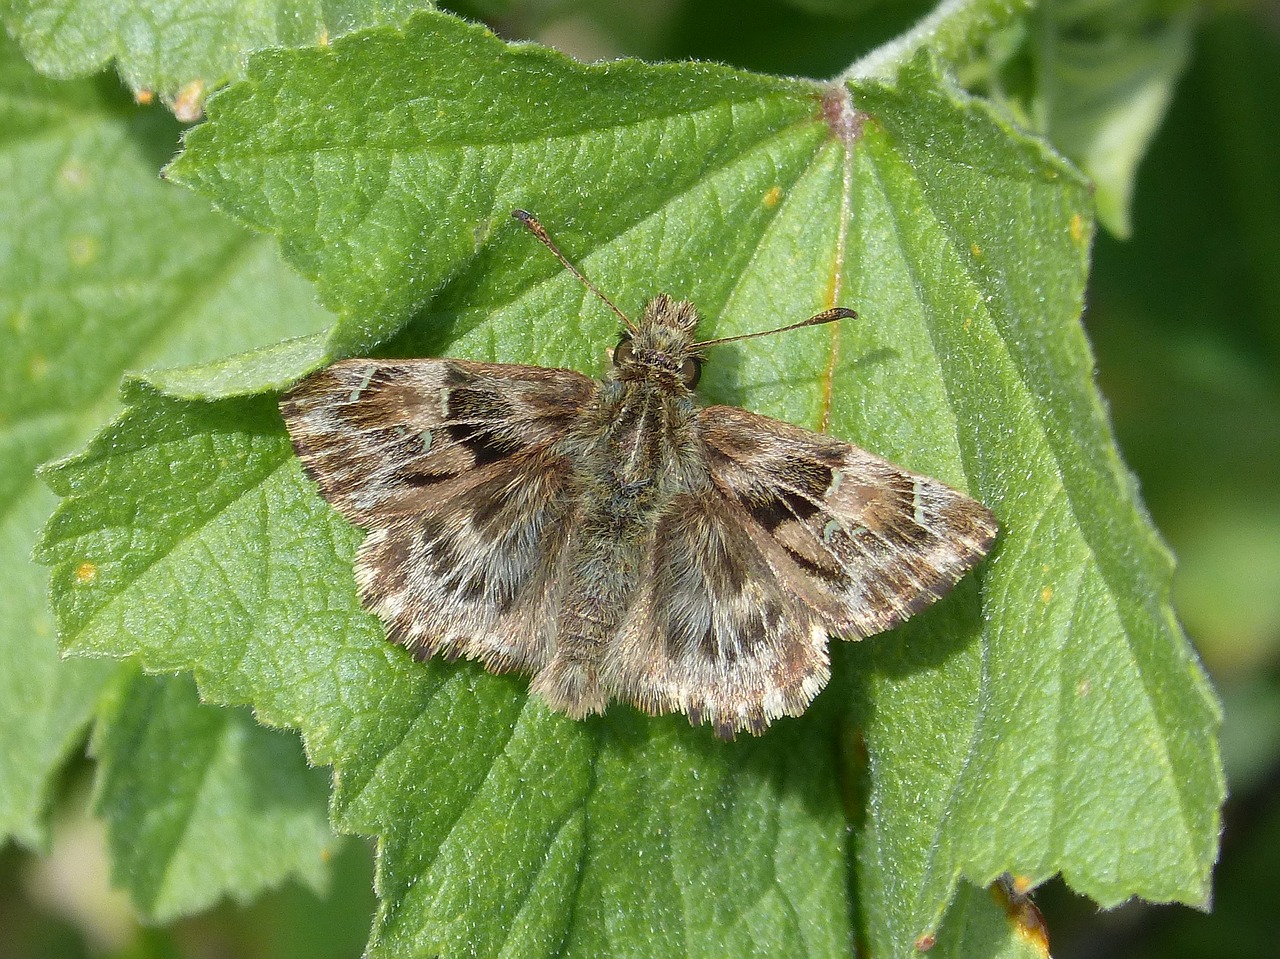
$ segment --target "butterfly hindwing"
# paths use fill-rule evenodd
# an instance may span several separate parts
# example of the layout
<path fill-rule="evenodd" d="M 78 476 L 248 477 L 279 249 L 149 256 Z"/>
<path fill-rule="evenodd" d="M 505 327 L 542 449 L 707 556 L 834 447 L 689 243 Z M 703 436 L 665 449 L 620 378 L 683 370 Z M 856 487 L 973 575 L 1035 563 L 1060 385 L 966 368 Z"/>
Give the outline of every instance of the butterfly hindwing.
<path fill-rule="evenodd" d="M 614 695 L 653 713 L 681 710 L 695 723 L 708 722 L 725 738 L 745 728 L 758 733 L 780 715 L 799 715 L 829 679 L 827 630 L 810 606 L 790 594 L 747 531 L 747 519 L 742 508 L 709 486 L 705 490 L 677 495 L 656 524 L 644 562 L 644 591 L 612 644 L 615 650 L 603 679 Z"/>
<path fill-rule="evenodd" d="M 494 671 L 541 669 L 552 653 L 566 546 L 573 528 L 574 478 L 565 461 L 540 448 L 516 454 L 507 466 L 489 468 L 455 491 L 444 489 L 437 507 L 371 532 L 359 549 L 355 576 L 363 604 L 386 622 L 389 636 L 424 659 L 439 652 L 452 659 L 460 655 L 479 660 Z"/>

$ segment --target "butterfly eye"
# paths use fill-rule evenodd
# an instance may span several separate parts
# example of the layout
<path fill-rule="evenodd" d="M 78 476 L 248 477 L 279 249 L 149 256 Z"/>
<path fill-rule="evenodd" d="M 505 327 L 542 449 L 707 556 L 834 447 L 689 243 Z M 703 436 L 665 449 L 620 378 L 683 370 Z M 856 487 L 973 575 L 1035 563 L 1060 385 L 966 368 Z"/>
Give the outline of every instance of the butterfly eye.
<path fill-rule="evenodd" d="M 696 386 L 700 378 L 701 372 L 701 364 L 700 360 L 694 357 L 689 357 L 683 363 L 681 369 L 681 379 L 685 386 L 692 388 Z"/>
<path fill-rule="evenodd" d="M 614 351 L 613 356 L 613 364 L 616 366 L 621 366 L 631 361 L 633 354 L 633 345 L 631 337 L 625 335 L 619 342 Z"/>

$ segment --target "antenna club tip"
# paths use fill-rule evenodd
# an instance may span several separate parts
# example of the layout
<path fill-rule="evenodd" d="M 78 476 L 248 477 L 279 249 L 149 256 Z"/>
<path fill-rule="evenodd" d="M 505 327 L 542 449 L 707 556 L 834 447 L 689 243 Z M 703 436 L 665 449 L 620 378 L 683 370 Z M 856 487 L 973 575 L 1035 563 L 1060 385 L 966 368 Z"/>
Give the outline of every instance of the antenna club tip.
<path fill-rule="evenodd" d="M 511 216 L 516 219 L 526 223 L 534 218 L 530 212 L 519 208 L 516 208 L 511 211 Z"/>

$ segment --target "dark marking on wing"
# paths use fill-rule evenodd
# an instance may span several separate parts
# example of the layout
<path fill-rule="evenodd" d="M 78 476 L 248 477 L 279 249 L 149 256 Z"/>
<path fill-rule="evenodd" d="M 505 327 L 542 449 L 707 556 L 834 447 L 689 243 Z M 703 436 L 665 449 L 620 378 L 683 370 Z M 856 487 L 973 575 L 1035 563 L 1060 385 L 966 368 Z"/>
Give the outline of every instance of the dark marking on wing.
<path fill-rule="evenodd" d="M 525 445 L 522 439 L 511 427 L 514 417 L 514 409 L 510 403 L 494 391 L 463 385 L 449 390 L 446 400 L 446 431 L 452 439 L 468 448 L 475 458 L 475 466 L 482 467 L 510 456 Z"/>
<path fill-rule="evenodd" d="M 700 654 L 710 660 L 716 660 L 720 658 L 714 627 L 709 622 L 698 644 L 698 649 Z M 730 654 L 726 658 L 731 660 L 737 657 L 730 651 L 726 651 Z"/>
<path fill-rule="evenodd" d="M 741 501 L 753 518 L 770 533 L 789 520 L 807 521 L 821 509 L 821 502 L 832 482 L 834 466 L 819 461 L 815 458 L 785 457 L 780 460 L 772 474 L 776 478 L 777 486 L 753 485 L 740 490 Z M 712 450 L 712 455 L 728 461 L 718 450 Z"/>
<path fill-rule="evenodd" d="M 437 516 L 432 516 L 424 519 L 419 538 L 422 549 L 422 558 L 425 565 L 437 575 L 445 575 L 455 567 L 458 561 L 458 556 L 452 538 L 447 531 L 443 519 Z"/>
<path fill-rule="evenodd" d="M 427 488 L 451 479 L 458 474 L 453 471 L 436 471 L 431 469 L 431 460 L 427 459 L 412 462 L 397 474 L 397 479 L 407 485 L 417 488 Z"/>
<path fill-rule="evenodd" d="M 801 569 L 813 576 L 833 586 L 845 583 L 848 578 L 847 574 L 840 566 L 833 564 L 821 564 L 789 547 L 783 546 L 784 551 Z M 829 557 L 830 553 L 823 553 L 822 557 Z"/>

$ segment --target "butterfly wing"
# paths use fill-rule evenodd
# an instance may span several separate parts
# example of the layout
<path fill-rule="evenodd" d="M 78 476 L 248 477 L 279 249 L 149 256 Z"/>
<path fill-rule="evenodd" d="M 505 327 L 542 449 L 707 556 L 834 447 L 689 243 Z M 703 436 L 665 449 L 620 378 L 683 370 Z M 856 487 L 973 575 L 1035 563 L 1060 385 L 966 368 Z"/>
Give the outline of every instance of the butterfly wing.
<path fill-rule="evenodd" d="M 749 517 L 741 506 L 709 487 L 701 491 L 677 494 L 656 524 L 646 554 L 642 591 L 614 641 L 616 654 L 607 662 L 602 682 L 612 694 L 652 713 L 679 711 L 687 713 L 692 723 L 710 722 L 724 739 L 745 728 L 759 734 L 777 716 L 800 714 L 829 679 L 827 627 L 811 607 L 788 594 L 783 581 L 748 532 Z"/>
<path fill-rule="evenodd" d="M 835 631 L 856 639 L 888 629 L 943 596 L 991 547 L 997 528 L 993 515 L 983 505 L 929 477 L 908 472 L 845 442 L 731 407 L 710 407 L 698 414 L 709 465 L 709 489 L 678 495 L 656 524 L 645 571 L 646 595 L 632 610 L 618 637 L 618 655 L 605 681 L 612 693 L 651 712 L 684 711 L 694 723 L 711 722 L 723 738 L 745 729 L 758 734 L 777 716 L 801 714 L 829 679 L 828 636 Z"/>
<path fill-rule="evenodd" d="M 344 360 L 303 380 L 281 399 L 281 409 L 300 460 L 327 500 L 350 521 L 370 530 L 357 555 L 356 576 L 363 604 L 385 621 L 390 636 L 424 658 L 437 652 L 480 659 L 493 670 L 538 669 L 549 656 L 556 588 L 577 498 L 571 462 L 554 447 L 599 389 L 592 379 L 571 371 L 438 359 L 396 361 Z"/>
<path fill-rule="evenodd" d="M 843 441 L 732 407 L 714 406 L 701 411 L 700 420 L 712 481 L 724 498 L 747 513 L 749 535 L 790 591 L 817 611 L 825 623 L 848 638 L 863 638 L 896 626 L 945 595 L 990 549 L 998 529 L 994 515 L 980 503 L 933 478 L 905 470 Z"/>

